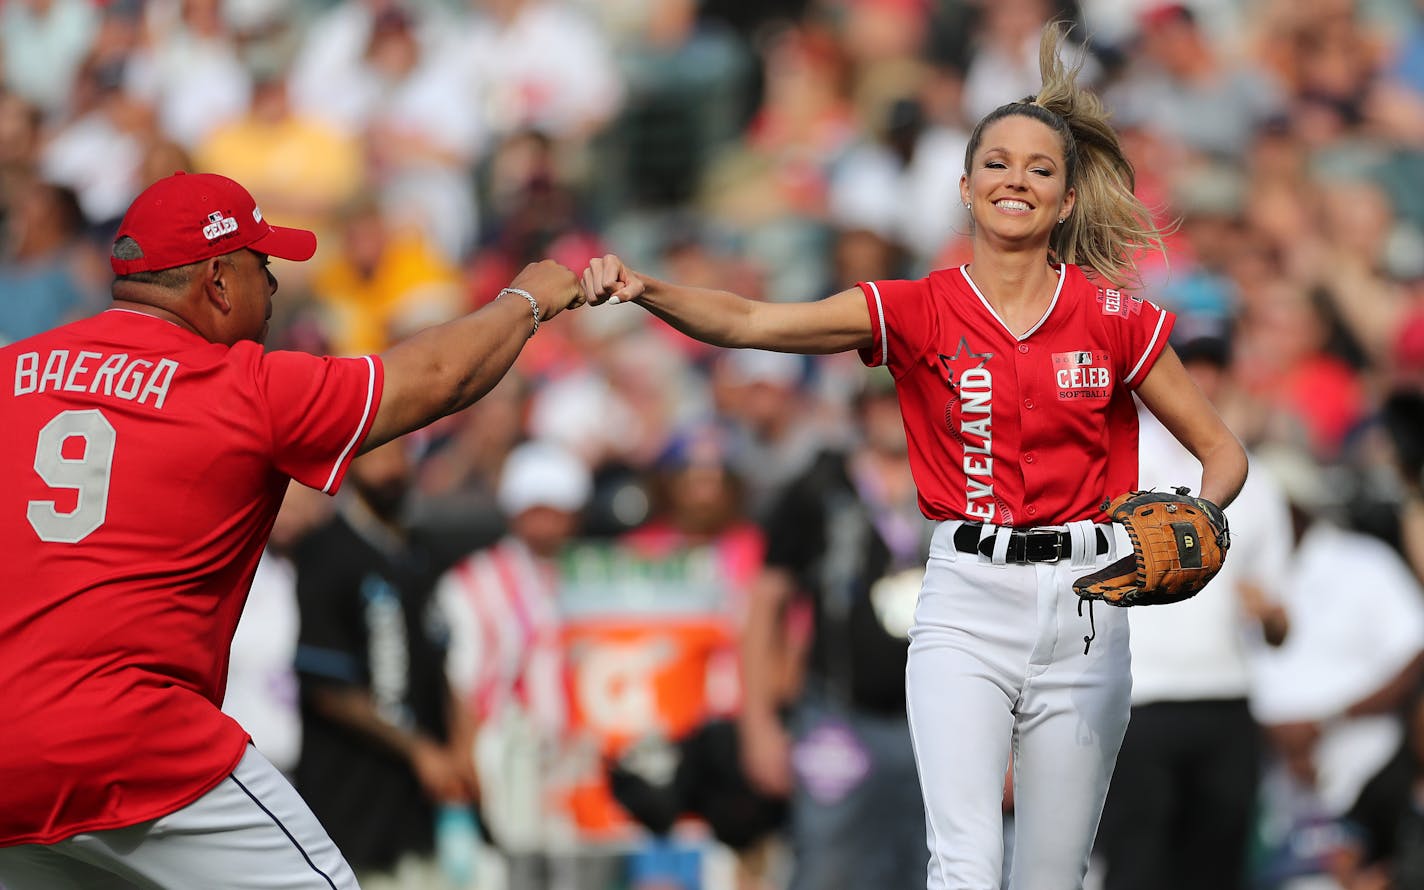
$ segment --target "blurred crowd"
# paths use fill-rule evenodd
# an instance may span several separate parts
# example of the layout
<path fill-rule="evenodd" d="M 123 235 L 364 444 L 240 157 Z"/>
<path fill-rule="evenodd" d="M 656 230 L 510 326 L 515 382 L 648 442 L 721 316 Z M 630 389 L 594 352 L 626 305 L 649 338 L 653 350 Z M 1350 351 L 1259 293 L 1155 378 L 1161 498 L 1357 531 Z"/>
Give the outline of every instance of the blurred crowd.
<path fill-rule="evenodd" d="M 665 278 L 775 301 L 812 300 L 868 280 L 911 277 L 968 260 L 969 227 L 956 190 L 969 132 L 982 114 L 1038 89 L 1036 48 L 1045 22 L 1073 20 L 1076 61 L 1106 104 L 1137 171 L 1136 189 L 1171 233 L 1165 254 L 1141 257 L 1144 294 L 1180 314 L 1173 338 L 1270 488 L 1234 523 L 1245 569 L 1225 615 L 1175 632 L 1240 636 L 1240 676 L 1212 691 L 1141 683 L 1161 700 L 1246 700 L 1262 741 L 1245 776 L 1247 887 L 1424 888 L 1424 707 L 1418 707 L 1424 640 L 1424 3 L 1396 0 L 547 0 L 5 0 L 0 3 L 0 343 L 18 340 L 106 306 L 110 239 L 127 204 L 147 183 L 177 170 L 222 172 L 249 187 L 269 220 L 318 232 L 314 261 L 273 266 L 280 284 L 268 347 L 364 355 L 489 301 L 525 263 L 549 256 L 577 271 L 606 250 Z M 805 787 L 822 813 L 858 782 L 907 782 L 855 767 L 870 749 L 817 729 L 801 749 L 796 704 L 840 694 L 824 637 L 839 618 L 825 590 L 792 590 L 767 617 L 755 605 L 772 568 L 800 579 L 805 554 L 776 523 L 826 453 L 895 453 L 870 404 L 886 390 L 852 355 L 815 358 L 714 350 L 671 332 L 635 306 L 576 310 L 538 331 L 505 382 L 475 406 L 358 463 L 338 504 L 293 490 L 235 645 L 231 707 L 274 760 L 287 769 L 371 887 L 774 888 L 829 850 L 789 830 L 786 797 Z M 897 569 L 923 562 L 898 493 L 872 512 Z M 761 708 L 787 715 L 789 741 L 738 720 L 745 686 Z M 904 597 L 874 600 L 880 631 L 904 638 Z M 369 720 L 406 724 L 425 747 L 382 745 Z M 1163 669 L 1176 678 L 1210 670 L 1219 654 L 1197 652 Z M 1166 463 L 1151 483 L 1196 485 L 1190 463 Z M 1116 854 L 1107 844 L 1095 879 L 1126 888 Z M 1151 820 L 1105 822 L 1130 846 Z M 339 693 L 364 687 L 374 718 Z M 742 638 L 753 616 L 759 654 Z"/>

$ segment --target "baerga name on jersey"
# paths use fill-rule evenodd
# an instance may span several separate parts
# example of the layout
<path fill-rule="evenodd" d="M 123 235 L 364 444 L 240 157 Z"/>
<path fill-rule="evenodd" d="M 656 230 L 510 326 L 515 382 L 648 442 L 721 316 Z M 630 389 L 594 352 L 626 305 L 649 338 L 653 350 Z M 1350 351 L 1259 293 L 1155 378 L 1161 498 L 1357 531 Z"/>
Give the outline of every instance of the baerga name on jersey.
<path fill-rule="evenodd" d="M 152 405 L 159 410 L 163 407 L 178 365 L 175 360 L 164 358 L 156 362 L 122 353 L 108 354 L 81 349 L 72 355 L 68 349 L 54 349 L 42 354 L 34 351 L 17 354 L 14 378 L 14 393 L 16 397 L 32 394 L 61 392 L 100 394 L 108 397 Z"/>

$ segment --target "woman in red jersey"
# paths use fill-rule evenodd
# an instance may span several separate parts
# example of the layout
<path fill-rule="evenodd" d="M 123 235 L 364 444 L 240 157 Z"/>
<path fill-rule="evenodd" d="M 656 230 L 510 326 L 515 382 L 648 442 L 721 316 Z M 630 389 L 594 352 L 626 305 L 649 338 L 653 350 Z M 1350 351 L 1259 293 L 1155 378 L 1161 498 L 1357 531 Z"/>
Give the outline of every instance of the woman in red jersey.
<path fill-rule="evenodd" d="M 1014 886 L 1036 890 L 1079 889 L 1129 710 L 1128 621 L 1121 610 L 1101 610 L 1094 633 L 1071 588 L 1073 580 L 1131 551 L 1125 532 L 1105 520 L 1103 502 L 1137 484 L 1135 393 L 1202 464 L 1200 496 L 1223 507 L 1235 497 L 1246 476 L 1245 453 L 1166 344 L 1174 316 L 1118 285 L 1137 280 L 1133 255 L 1162 242 L 1133 189 L 1134 174 L 1097 98 L 1080 88 L 1059 58 L 1061 31 L 1047 29 L 1039 53 L 1044 85 L 1037 96 L 1000 107 L 980 121 L 968 146 L 960 193 L 974 220 L 972 262 L 936 271 L 921 280 L 866 282 L 816 303 L 758 303 L 724 291 L 683 287 L 636 273 L 612 255 L 591 262 L 582 279 L 588 302 L 635 302 L 683 332 L 714 345 L 817 354 L 856 349 L 867 364 L 888 366 L 895 377 L 922 513 L 936 525 L 913 626 L 907 676 L 908 710 L 927 815 L 930 889 L 1000 887 L 1002 779 L 1013 751 L 1015 788 Z"/>

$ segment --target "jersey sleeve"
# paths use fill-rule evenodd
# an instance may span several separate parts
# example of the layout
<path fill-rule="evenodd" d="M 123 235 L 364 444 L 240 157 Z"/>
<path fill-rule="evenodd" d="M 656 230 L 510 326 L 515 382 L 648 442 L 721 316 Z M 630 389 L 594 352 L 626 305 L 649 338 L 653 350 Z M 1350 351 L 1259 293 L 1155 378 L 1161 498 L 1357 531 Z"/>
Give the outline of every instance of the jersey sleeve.
<path fill-rule="evenodd" d="M 1167 343 L 1176 318 L 1174 314 L 1137 295 L 1110 289 L 1098 289 L 1098 300 L 1118 342 L 1115 352 L 1119 358 L 1118 377 L 1127 388 L 1135 390 L 1148 375 Z"/>
<path fill-rule="evenodd" d="M 933 315 L 926 281 L 887 281 L 859 283 L 867 303 L 873 335 L 872 346 L 857 351 L 861 359 L 868 367 L 887 366 L 897 379 L 926 350 L 933 334 Z"/>
<path fill-rule="evenodd" d="M 261 391 L 267 407 L 273 462 L 279 470 L 305 485 L 328 494 L 336 493 L 348 467 L 371 428 L 380 402 L 383 386 L 383 367 L 379 357 L 331 358 L 296 352 L 271 352 L 262 357 L 258 374 Z"/>

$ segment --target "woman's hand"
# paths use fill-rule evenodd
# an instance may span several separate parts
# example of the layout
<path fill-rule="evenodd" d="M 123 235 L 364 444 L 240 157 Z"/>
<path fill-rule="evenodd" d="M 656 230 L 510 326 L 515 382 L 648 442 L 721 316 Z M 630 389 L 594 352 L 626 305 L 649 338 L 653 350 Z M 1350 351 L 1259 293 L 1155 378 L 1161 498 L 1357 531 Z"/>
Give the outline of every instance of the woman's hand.
<path fill-rule="evenodd" d="M 584 300 L 591 306 L 606 302 L 611 304 L 634 301 L 644 293 L 646 285 L 643 279 L 626 266 L 620 258 L 612 253 L 603 257 L 592 259 L 581 277 Z"/>

